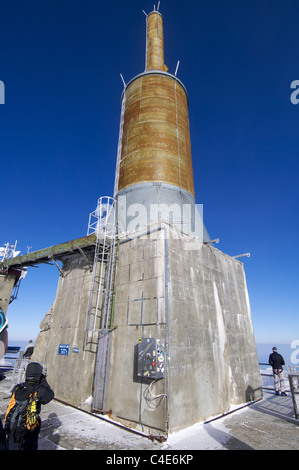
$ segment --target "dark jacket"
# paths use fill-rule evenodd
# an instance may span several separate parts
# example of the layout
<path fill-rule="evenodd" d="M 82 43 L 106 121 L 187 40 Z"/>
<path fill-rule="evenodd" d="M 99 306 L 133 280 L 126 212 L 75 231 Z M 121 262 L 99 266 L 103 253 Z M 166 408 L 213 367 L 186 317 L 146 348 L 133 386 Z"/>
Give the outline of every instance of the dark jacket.
<path fill-rule="evenodd" d="M 32 356 L 34 350 L 34 346 L 33 345 L 31 346 L 27 346 L 23 355 L 24 358 L 30 357 L 29 358 Z"/>
<path fill-rule="evenodd" d="M 16 401 L 17 400 L 23 401 L 27 399 L 32 391 L 37 391 L 37 396 L 38 404 L 44 405 L 50 402 L 54 397 L 54 393 L 47 381 L 45 376 L 42 376 L 38 382 L 30 380 L 26 380 L 23 384 L 20 384 L 15 387 L 13 391 L 16 390 L 15 397 Z"/>
<path fill-rule="evenodd" d="M 42 403 L 44 405 L 50 402 L 54 397 L 54 393 L 47 381 L 45 376 L 42 372 L 42 367 L 39 363 L 31 362 L 27 367 L 26 371 L 25 382 L 21 384 L 16 385 L 13 391 L 16 391 L 15 395 L 15 399 L 22 401 L 27 399 L 32 391 L 37 391 L 38 409 L 38 414 Z"/>
<path fill-rule="evenodd" d="M 275 352 L 273 352 L 269 357 L 269 363 L 272 367 L 274 369 L 283 369 L 283 367 L 281 366 L 285 365 L 285 362 L 283 358 L 279 353 Z"/>

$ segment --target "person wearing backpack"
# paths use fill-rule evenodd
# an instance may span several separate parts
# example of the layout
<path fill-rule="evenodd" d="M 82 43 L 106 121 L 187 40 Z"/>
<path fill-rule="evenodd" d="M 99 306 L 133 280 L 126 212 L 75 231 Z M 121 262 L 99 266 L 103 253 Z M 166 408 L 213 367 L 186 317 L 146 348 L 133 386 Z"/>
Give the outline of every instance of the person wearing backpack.
<path fill-rule="evenodd" d="M 38 450 L 38 441 L 41 425 L 41 420 L 39 416 L 41 406 L 50 402 L 54 397 L 54 393 L 49 385 L 43 372 L 43 368 L 41 364 L 36 362 L 32 362 L 28 364 L 25 373 L 25 382 L 16 385 L 12 391 L 12 396 L 5 416 L 4 427 L 7 437 L 8 448 L 13 447 L 13 443 L 18 443 L 20 450 Z"/>

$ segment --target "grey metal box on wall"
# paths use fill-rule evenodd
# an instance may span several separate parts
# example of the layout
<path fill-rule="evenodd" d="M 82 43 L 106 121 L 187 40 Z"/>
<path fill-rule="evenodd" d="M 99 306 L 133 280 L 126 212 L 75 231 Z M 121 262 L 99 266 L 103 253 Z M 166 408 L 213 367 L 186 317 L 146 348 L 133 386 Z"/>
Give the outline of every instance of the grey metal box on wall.
<path fill-rule="evenodd" d="M 160 379 L 164 377 L 165 365 L 165 346 L 164 339 L 150 338 L 141 338 L 137 345 L 136 352 L 137 357 L 135 358 L 136 370 L 136 374 L 137 378 Z"/>

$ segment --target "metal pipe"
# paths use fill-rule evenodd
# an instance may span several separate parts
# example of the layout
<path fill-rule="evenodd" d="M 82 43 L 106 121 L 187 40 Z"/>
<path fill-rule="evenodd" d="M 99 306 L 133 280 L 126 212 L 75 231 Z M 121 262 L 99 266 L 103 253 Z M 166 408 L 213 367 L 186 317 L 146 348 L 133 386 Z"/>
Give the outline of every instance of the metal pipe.
<path fill-rule="evenodd" d="M 243 254 L 232 256 L 232 258 L 246 257 L 244 256 L 249 257 L 252 255 L 249 253 L 244 253 L 246 254 Z"/>
<path fill-rule="evenodd" d="M 164 48 L 163 25 L 163 19 L 161 13 L 154 11 L 146 16 L 147 29 L 146 44 L 146 70 L 153 70 L 151 69 L 166 71 L 167 69 L 164 63 Z"/>
<path fill-rule="evenodd" d="M 166 387 L 167 409 L 167 414 L 166 429 L 167 435 L 169 430 L 170 413 L 169 392 L 169 369 L 168 365 L 169 361 L 169 334 L 168 311 L 168 248 L 166 228 L 164 225 L 164 235 L 165 269 L 165 310 L 166 332 L 165 330 L 166 336 L 166 344 L 165 342 L 166 358 L 165 364 L 166 370 Z"/>

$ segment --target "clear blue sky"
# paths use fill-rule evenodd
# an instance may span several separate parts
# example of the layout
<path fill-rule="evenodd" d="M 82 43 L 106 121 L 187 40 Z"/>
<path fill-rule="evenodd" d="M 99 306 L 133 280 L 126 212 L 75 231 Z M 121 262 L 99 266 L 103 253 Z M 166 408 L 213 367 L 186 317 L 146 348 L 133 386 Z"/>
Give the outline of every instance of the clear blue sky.
<path fill-rule="evenodd" d="M 298 207 L 299 106 L 291 103 L 291 81 L 299 79 L 299 4 L 298 0 L 162 0 L 160 10 L 164 18 L 165 62 L 173 74 L 180 59 L 178 75 L 188 90 L 196 201 L 204 205 L 204 221 L 212 238 L 221 238 L 217 248 L 231 255 L 250 252 L 252 258 L 244 258 L 254 328 L 257 342 L 289 342 L 299 338 L 298 305 L 298 250 L 296 246 L 299 236 Z M 98 197 L 112 194 L 117 150 L 122 85 L 120 72 L 127 81 L 144 70 L 145 46 L 145 17 L 141 10 L 152 11 L 154 2 L 146 0 L 104 2 L 94 0 L 12 0 L 0 6 L 0 79 L 5 83 L 5 105 L 0 105 L 1 207 L 1 244 L 18 242 L 18 248 L 24 253 L 36 250 L 86 235 L 89 213 L 95 209 Z M 18 299 L 8 307 L 9 339 L 36 339 L 39 324 L 54 300 L 59 274 L 55 266 L 32 267 L 21 286 Z"/>

